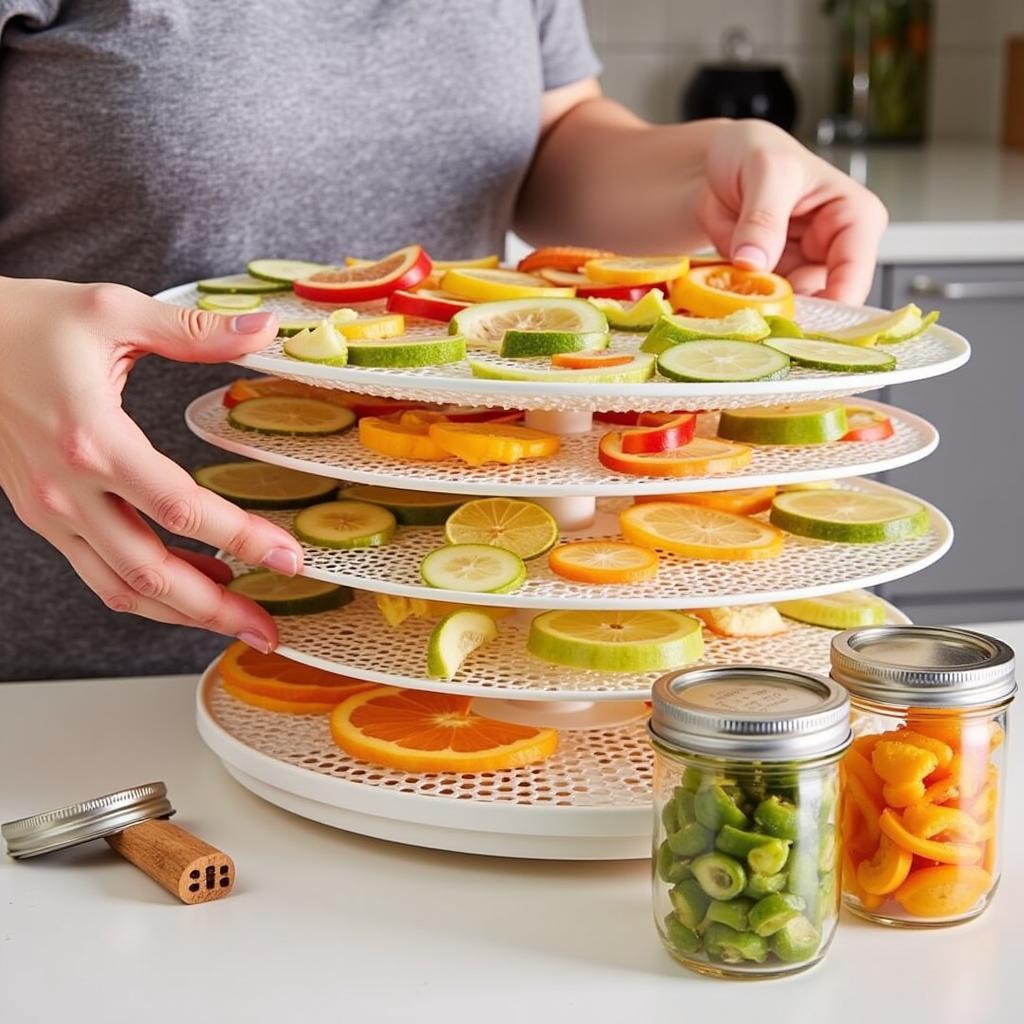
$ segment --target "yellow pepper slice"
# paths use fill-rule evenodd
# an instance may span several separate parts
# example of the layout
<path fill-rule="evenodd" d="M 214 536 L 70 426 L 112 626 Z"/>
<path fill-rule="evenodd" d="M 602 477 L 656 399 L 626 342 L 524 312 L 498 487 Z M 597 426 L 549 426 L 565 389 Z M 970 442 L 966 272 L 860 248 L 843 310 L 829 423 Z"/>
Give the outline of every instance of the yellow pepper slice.
<path fill-rule="evenodd" d="M 887 783 L 898 785 L 922 780 L 937 768 L 938 760 L 934 754 L 918 746 L 892 740 L 880 740 L 875 746 L 872 752 L 872 765 L 876 773 Z"/>
<path fill-rule="evenodd" d="M 676 279 L 687 273 L 689 266 L 689 259 L 685 256 L 665 256 L 643 257 L 612 256 L 592 259 L 584 263 L 583 272 L 590 280 L 613 285 L 636 286 L 660 283 Z"/>
<path fill-rule="evenodd" d="M 881 782 L 868 759 L 855 749 L 851 748 L 843 758 L 842 767 L 844 771 L 857 776 L 860 781 L 876 801 L 880 803 L 883 799 Z"/>
<path fill-rule="evenodd" d="M 946 864 L 972 864 L 981 859 L 982 851 L 978 846 L 948 842 L 941 842 L 916 836 L 906 828 L 894 810 L 887 808 L 882 813 L 878 822 L 881 832 L 906 851 L 930 860 Z"/>
<path fill-rule="evenodd" d="M 887 783 L 883 786 L 882 792 L 883 798 L 888 805 L 894 807 L 906 807 L 923 800 L 926 790 L 924 782 L 917 779 L 897 784 Z"/>
<path fill-rule="evenodd" d="M 940 833 L 950 841 L 962 841 L 968 843 L 974 843 L 986 840 L 988 829 L 975 820 L 972 816 L 962 809 L 942 806 L 922 802 L 907 807 L 903 814 L 902 821 L 906 828 L 915 835 L 929 840 Z"/>
<path fill-rule="evenodd" d="M 875 895 L 885 895 L 896 890 L 906 879 L 910 872 L 913 861 L 913 854 L 894 843 L 888 836 L 883 835 L 875 855 L 869 860 L 862 861 L 857 868 L 857 880 L 860 886 L 865 892 Z"/>
<path fill-rule="evenodd" d="M 992 878 L 989 872 L 980 867 L 946 865 L 920 869 L 913 872 L 895 893 L 895 898 L 911 915 L 928 918 L 950 917 L 965 913 L 991 888 Z"/>
<path fill-rule="evenodd" d="M 393 458 L 431 461 L 451 458 L 450 453 L 436 444 L 428 435 L 429 425 L 424 423 L 401 422 L 396 419 L 376 417 L 363 417 L 359 422 L 359 437 L 362 444 L 368 449 Z"/>
<path fill-rule="evenodd" d="M 438 422 L 429 427 L 429 439 L 441 449 L 471 465 L 478 466 L 493 462 L 511 464 L 525 458 L 540 458 L 552 456 L 559 450 L 560 440 L 557 435 L 512 424 L 490 423 L 460 423 Z"/>
<path fill-rule="evenodd" d="M 492 268 L 455 268 L 445 272 L 441 280 L 442 289 L 462 299 L 474 302 L 485 302 L 512 299 L 544 297 L 572 297 L 576 291 L 570 287 L 554 287 L 541 277 L 516 271 Z"/>
<path fill-rule="evenodd" d="M 670 287 L 670 300 L 674 308 L 686 310 L 696 316 L 721 317 L 742 308 L 755 309 L 763 315 L 776 315 L 792 319 L 795 308 L 792 288 L 785 278 L 772 273 L 747 271 L 728 265 L 711 265 L 692 269 L 684 276 L 677 278 Z"/>
<path fill-rule="evenodd" d="M 952 747 L 940 739 L 917 732 L 911 729 L 898 729 L 878 735 L 880 740 L 888 740 L 906 743 L 929 751 L 936 756 L 937 768 L 943 768 L 948 766 L 954 755 L 954 751 Z"/>

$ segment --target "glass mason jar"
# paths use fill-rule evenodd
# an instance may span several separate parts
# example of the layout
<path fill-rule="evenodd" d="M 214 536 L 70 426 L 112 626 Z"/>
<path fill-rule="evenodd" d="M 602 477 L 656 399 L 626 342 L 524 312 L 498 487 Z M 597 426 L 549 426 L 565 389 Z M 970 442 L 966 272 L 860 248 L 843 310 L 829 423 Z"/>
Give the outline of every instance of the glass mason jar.
<path fill-rule="evenodd" d="M 813 675 L 759 666 L 728 666 L 669 673 L 655 683 L 650 732 L 655 751 L 653 893 L 656 924 L 668 952 L 685 966 L 699 972 L 722 977 L 779 976 L 805 969 L 822 959 L 832 938 L 839 907 L 837 826 L 838 762 L 850 742 L 849 699 L 841 686 Z"/>
<path fill-rule="evenodd" d="M 840 818 L 843 844 L 842 886 L 844 904 L 853 912 L 874 922 L 897 927 L 937 927 L 960 923 L 981 914 L 991 900 L 999 880 L 999 843 L 1008 707 L 1016 691 L 1013 650 L 1000 641 L 966 630 L 942 627 L 886 626 L 852 630 L 837 635 L 832 642 L 832 676 L 850 691 L 855 738 L 841 765 L 843 784 Z"/>

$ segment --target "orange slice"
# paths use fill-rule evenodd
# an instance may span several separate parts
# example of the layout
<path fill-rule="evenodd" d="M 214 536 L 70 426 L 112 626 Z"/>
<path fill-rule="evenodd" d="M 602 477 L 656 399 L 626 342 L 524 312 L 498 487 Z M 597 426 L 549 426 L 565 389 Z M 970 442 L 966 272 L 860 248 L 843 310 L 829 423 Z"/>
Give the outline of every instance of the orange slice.
<path fill-rule="evenodd" d="M 566 271 L 576 271 L 591 259 L 615 256 L 609 251 L 571 246 L 550 246 L 536 249 L 519 261 L 516 269 L 521 272 L 532 272 L 542 269 L 556 269 Z"/>
<path fill-rule="evenodd" d="M 783 534 L 773 527 L 757 520 L 714 509 L 707 509 L 670 502 L 652 502 L 632 506 L 620 514 L 620 524 L 624 537 L 629 541 L 648 547 L 661 549 L 692 559 L 720 561 L 747 561 L 774 558 L 782 552 Z"/>
<path fill-rule="evenodd" d="M 564 578 L 580 582 L 600 584 L 617 583 L 632 583 L 652 578 L 657 574 L 659 562 L 657 554 L 648 548 L 632 544 L 610 541 L 582 541 L 564 544 L 549 553 L 549 566 L 552 571 Z"/>
<path fill-rule="evenodd" d="M 402 418 L 382 417 L 365 417 L 359 420 L 359 438 L 364 447 L 389 457 L 426 461 L 450 459 L 450 453 L 436 444 L 428 435 L 431 424 L 429 417 L 438 414 L 418 413 L 401 414 Z"/>
<path fill-rule="evenodd" d="M 321 388 L 295 381 L 279 378 L 268 377 L 264 378 L 244 378 L 234 381 L 224 394 L 223 405 L 230 407 L 240 402 L 259 397 L 306 397 L 346 404 L 342 399 L 346 393 L 326 388 Z"/>
<path fill-rule="evenodd" d="M 390 687 L 379 687 L 350 697 L 333 711 L 330 722 L 332 736 L 337 745 L 350 756 L 372 763 L 411 772 L 443 772 L 476 773 L 505 770 L 541 761 L 555 752 L 558 741 L 557 731 L 494 721 L 472 713 L 470 707 L 472 698 L 449 694 L 429 693 Z"/>
<path fill-rule="evenodd" d="M 655 284 L 676 279 L 687 273 L 689 262 L 687 256 L 663 256 L 643 257 L 611 256 L 588 260 L 584 265 L 584 274 L 593 281 L 616 285 L 640 285 Z"/>
<path fill-rule="evenodd" d="M 649 503 L 653 501 L 667 501 L 721 510 L 740 515 L 753 515 L 766 511 L 770 508 L 777 491 L 775 485 L 765 487 L 741 489 L 725 491 L 714 491 L 674 494 L 656 496 L 646 495 L 635 497 L 636 503 Z"/>
<path fill-rule="evenodd" d="M 517 425 L 491 422 L 471 423 L 435 422 L 429 428 L 429 439 L 439 450 L 455 456 L 470 465 L 478 466 L 493 462 L 510 465 L 524 458 L 544 458 L 556 454 L 560 446 L 559 436 L 542 431 Z"/>
<path fill-rule="evenodd" d="M 795 309 L 792 288 L 786 279 L 773 273 L 748 271 L 728 265 L 710 265 L 692 269 L 689 273 L 676 279 L 670 289 L 670 300 L 673 308 L 687 310 L 695 316 L 721 317 L 743 308 L 755 309 L 763 315 L 777 315 L 792 319 Z"/>
<path fill-rule="evenodd" d="M 602 465 L 613 471 L 637 476 L 680 477 L 709 476 L 733 471 L 749 464 L 752 459 L 752 449 L 744 445 L 713 439 L 697 437 L 681 447 L 651 454 L 631 455 L 622 451 L 622 432 L 611 432 L 602 436 L 598 446 L 598 458 Z"/>

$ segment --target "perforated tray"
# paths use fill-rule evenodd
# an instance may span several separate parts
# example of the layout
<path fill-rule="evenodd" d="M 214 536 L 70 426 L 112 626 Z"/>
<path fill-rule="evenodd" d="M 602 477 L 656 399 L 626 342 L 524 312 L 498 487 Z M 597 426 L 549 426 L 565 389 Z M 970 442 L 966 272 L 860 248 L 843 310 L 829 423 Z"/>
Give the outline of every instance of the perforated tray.
<path fill-rule="evenodd" d="M 418 401 L 501 406 L 511 408 L 565 410 L 619 410 L 712 409 L 855 394 L 950 372 L 968 360 L 970 348 L 965 339 L 942 326 L 933 326 L 922 337 L 891 347 L 898 360 L 895 370 L 878 373 L 840 374 L 794 367 L 782 381 L 715 385 L 678 383 L 661 378 L 639 384 L 549 383 L 474 379 L 467 362 L 414 369 L 375 369 L 350 366 L 337 367 L 296 361 L 284 355 L 279 339 L 260 352 L 239 358 L 238 365 L 270 374 L 324 386 Z M 855 324 L 882 311 L 873 308 L 848 306 L 821 299 L 797 298 L 797 318 L 806 327 L 819 330 Z M 333 307 L 303 301 L 290 293 L 266 296 L 262 307 L 290 319 L 322 316 Z M 199 295 L 192 283 L 161 292 L 157 297 L 172 304 L 193 307 Z M 409 320 L 408 334 L 431 336 L 446 333 L 447 325 L 431 321 Z M 644 335 L 615 331 L 612 347 L 625 351 L 635 351 Z M 481 358 L 498 366 L 503 362 L 499 357 L 481 352 Z M 549 360 L 534 360 L 539 368 L 549 368 Z M 513 365 L 522 366 L 532 361 L 516 360 Z"/>
<path fill-rule="evenodd" d="M 492 464 L 474 468 L 458 460 L 430 462 L 389 458 L 369 450 L 360 443 L 357 430 L 321 437 L 294 437 L 260 434 L 235 428 L 229 422 L 221 388 L 195 399 L 186 410 L 186 423 L 197 436 L 223 450 L 268 463 L 358 483 L 466 494 L 536 497 L 551 496 L 617 496 L 741 488 L 875 474 L 914 462 L 932 453 L 938 442 L 937 430 L 920 417 L 880 403 L 858 398 L 855 404 L 878 409 L 892 418 L 895 435 L 877 442 L 835 442 L 823 445 L 754 447 L 752 463 L 741 470 L 719 475 L 688 478 L 645 478 L 607 471 L 596 458 L 601 435 L 618 428 L 597 420 L 589 433 L 563 437 L 560 452 L 552 458 L 524 460 L 511 466 Z M 715 437 L 718 413 L 701 415 L 698 430 L 699 436 Z"/>

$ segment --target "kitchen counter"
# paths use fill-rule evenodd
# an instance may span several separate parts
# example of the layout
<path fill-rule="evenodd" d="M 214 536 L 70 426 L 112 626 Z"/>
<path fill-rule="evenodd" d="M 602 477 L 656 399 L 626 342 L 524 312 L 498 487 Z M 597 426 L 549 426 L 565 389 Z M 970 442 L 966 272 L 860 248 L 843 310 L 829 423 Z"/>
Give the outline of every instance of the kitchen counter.
<path fill-rule="evenodd" d="M 982 918 L 963 927 L 929 932 L 890 932 L 846 916 L 824 965 L 792 979 L 739 985 L 701 978 L 682 970 L 661 950 L 651 921 L 648 863 L 544 863 L 445 854 L 365 839 L 297 818 L 258 799 L 235 783 L 199 740 L 194 725 L 194 677 L 0 685 L 0 821 L 141 782 L 163 778 L 179 812 L 176 821 L 233 855 L 239 872 L 236 890 L 225 900 L 195 907 L 181 905 L 101 843 L 18 864 L 0 855 L 0 1019 L 15 1024 L 59 1021 L 235 1022 L 406 1021 L 428 1022 L 585 1021 L 753 1020 L 797 1024 L 925 1019 L 930 1024 L 993 1024 L 1019 1019 L 1022 987 L 1018 950 L 1024 901 L 1024 817 L 1012 810 L 1004 825 L 1005 874 L 995 904 Z M 1024 736 L 1011 738 L 1013 808 L 1024 803 Z M 1024 623 L 979 626 L 1024 651 Z"/>

